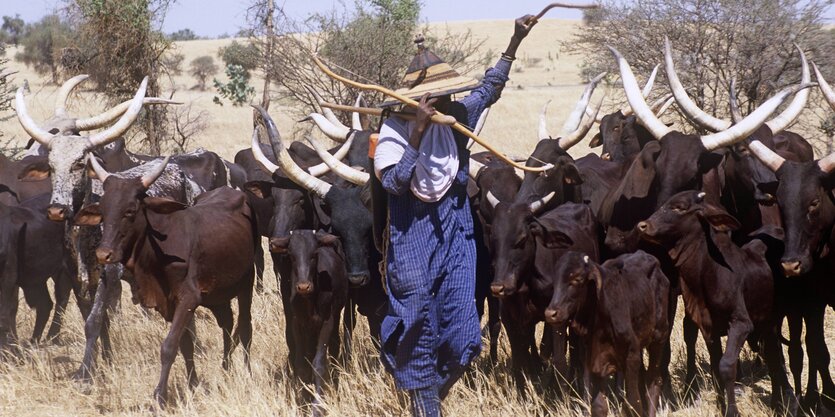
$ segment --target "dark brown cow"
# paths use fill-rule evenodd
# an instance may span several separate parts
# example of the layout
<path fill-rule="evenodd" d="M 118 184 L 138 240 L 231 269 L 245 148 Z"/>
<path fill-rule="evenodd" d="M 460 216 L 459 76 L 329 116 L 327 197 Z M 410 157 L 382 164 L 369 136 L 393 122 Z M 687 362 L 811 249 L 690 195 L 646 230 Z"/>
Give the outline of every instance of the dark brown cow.
<path fill-rule="evenodd" d="M 48 193 L 22 202 L 16 206 L 10 206 L 0 203 L 0 348 L 16 338 L 16 317 L 18 301 L 18 288 L 22 289 L 27 304 L 36 309 L 36 317 L 31 342 L 37 342 L 41 337 L 53 306 L 47 287 L 47 281 L 51 276 L 55 284 L 55 295 L 57 306 L 47 335 L 50 339 L 58 336 L 63 316 L 73 281 L 74 265 L 63 244 L 64 228 L 61 224 L 50 221 L 43 215 L 50 198 Z"/>
<path fill-rule="evenodd" d="M 194 346 L 191 334 L 185 330 L 197 306 L 205 306 L 211 310 L 223 332 L 224 347 L 223 368 L 228 369 L 233 340 L 243 342 L 245 361 L 248 365 L 252 331 L 250 311 L 254 277 L 254 246 L 256 242 L 253 216 L 243 193 L 227 187 L 218 188 L 200 195 L 192 207 L 164 198 L 147 196 L 145 192 L 156 178 L 147 177 L 124 179 L 111 176 L 104 181 L 105 192 L 101 202 L 99 215 L 85 211 L 78 214 L 78 221 L 83 224 L 104 223 L 103 241 L 95 253 L 100 263 L 122 262 L 133 274 L 138 286 L 138 297 L 143 306 L 157 309 L 172 326 L 161 348 L 162 371 L 154 396 L 162 404 L 166 400 L 168 376 L 179 346 L 185 360 L 190 388 L 197 384 L 197 375 L 194 368 Z M 233 333 L 233 317 L 230 300 L 238 297 L 239 313 L 237 326 Z"/>
<path fill-rule="evenodd" d="M 39 163 L 46 164 L 46 157 L 33 155 L 24 157 L 20 160 L 13 160 L 0 153 L 0 203 L 11 205 L 15 205 L 20 202 L 51 191 L 51 183 L 47 178 L 31 181 L 21 181 L 18 176 L 23 167 L 27 166 L 33 163 Z"/>
<path fill-rule="evenodd" d="M 501 319 L 510 340 L 513 371 L 516 383 L 521 390 L 524 386 L 524 371 L 538 374 L 539 362 L 534 341 L 534 326 L 544 319 L 544 311 L 550 301 L 553 290 L 550 274 L 553 263 L 567 248 L 588 254 L 593 260 L 598 260 L 597 232 L 598 226 L 589 207 L 583 204 L 566 203 L 538 216 L 534 213 L 545 203 L 540 201 L 529 206 L 499 202 L 495 208 L 495 216 L 490 235 L 490 247 L 492 252 L 495 275 L 491 288 L 493 295 L 501 300 Z M 543 356 L 554 359 L 558 371 L 566 375 L 564 342 L 555 330 L 552 338 L 544 337 L 546 349 L 550 345 L 554 351 L 542 352 Z"/>
<path fill-rule="evenodd" d="M 785 372 L 782 350 L 777 336 L 781 319 L 774 308 L 774 277 L 765 256 L 767 246 L 760 240 L 753 240 L 741 248 L 731 241 L 730 231 L 739 228 L 739 222 L 721 208 L 705 201 L 705 192 L 687 191 L 675 195 L 648 219 L 639 223 L 637 227 L 643 238 L 664 246 L 677 267 L 686 312 L 698 327 L 709 349 L 711 364 L 715 377 L 724 388 L 724 398 L 719 390 L 722 405 L 727 400 L 726 416 L 738 416 L 734 388 L 740 351 L 746 339 L 763 341 L 763 353 L 772 383 L 772 406 L 776 407 L 787 400 L 790 412 L 796 411 L 796 401 Z M 726 350 L 722 353 L 721 336 L 728 335 Z"/>
<path fill-rule="evenodd" d="M 291 293 L 289 298 L 294 317 L 291 331 L 295 334 L 291 345 L 288 339 L 288 349 L 295 352 L 291 364 L 294 374 L 305 384 L 315 384 L 316 399 L 323 397 L 325 385 L 331 378 L 329 367 L 330 359 L 340 357 L 340 344 L 339 329 L 340 317 L 347 300 L 349 286 L 344 257 L 337 237 L 322 231 L 304 230 L 294 230 L 286 240 L 280 240 L 280 249 L 286 252 L 291 261 Z"/>
<path fill-rule="evenodd" d="M 642 251 L 609 260 L 600 265 L 590 260 L 588 255 L 576 252 L 568 252 L 551 265 L 554 289 L 553 297 L 545 313 L 546 322 L 562 329 L 570 321 L 572 329 L 583 335 L 586 352 L 584 360 L 592 402 L 592 416 L 604 416 L 609 413 L 605 390 L 607 379 L 617 371 L 624 374 L 627 401 L 623 404 L 624 414 L 655 416 L 662 383 L 662 353 L 669 340 L 668 307 L 669 281 L 661 270 L 658 260 Z M 643 349 L 648 352 L 648 364 L 646 372 L 643 367 Z"/>

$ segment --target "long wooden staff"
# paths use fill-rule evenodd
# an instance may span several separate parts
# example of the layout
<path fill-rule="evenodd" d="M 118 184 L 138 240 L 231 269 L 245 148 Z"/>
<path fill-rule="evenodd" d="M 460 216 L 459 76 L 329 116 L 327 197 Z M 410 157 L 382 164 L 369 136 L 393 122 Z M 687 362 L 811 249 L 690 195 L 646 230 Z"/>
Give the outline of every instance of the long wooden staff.
<path fill-rule="evenodd" d="M 404 96 L 384 87 L 373 84 L 364 84 L 348 79 L 337 74 L 332 71 L 314 54 L 312 57 L 315 63 L 324 73 L 332 78 L 345 84 L 363 90 L 376 91 L 389 96 L 398 100 L 409 106 L 418 107 L 419 103 L 411 98 Z M 531 172 L 543 172 L 552 169 L 554 166 L 550 164 L 538 167 L 531 167 L 518 163 L 496 149 L 462 125 L 457 122 L 451 125 L 452 128 L 470 138 L 481 145 L 488 151 L 494 154 L 507 163 L 519 169 Z M 447 116 L 437 111 L 436 115 L 442 117 Z"/>

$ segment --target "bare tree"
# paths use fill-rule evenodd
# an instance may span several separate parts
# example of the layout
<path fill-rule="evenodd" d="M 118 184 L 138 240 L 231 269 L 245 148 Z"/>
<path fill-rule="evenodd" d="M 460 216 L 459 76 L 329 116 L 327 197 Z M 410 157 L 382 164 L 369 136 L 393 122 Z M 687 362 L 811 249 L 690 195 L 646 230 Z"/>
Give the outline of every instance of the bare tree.
<path fill-rule="evenodd" d="M 170 110 L 168 122 L 170 125 L 167 130 L 169 136 L 167 142 L 179 152 L 184 152 L 189 149 L 194 139 L 206 130 L 208 126 L 209 113 L 204 110 L 199 110 L 193 107 L 193 103 L 189 103 L 184 105 L 174 107 Z"/>
<path fill-rule="evenodd" d="M 270 45 L 260 30 L 252 30 L 254 44 L 263 52 L 272 49 L 271 60 L 264 66 L 282 93 L 303 104 L 306 112 L 313 109 L 315 102 L 303 85 L 310 85 L 323 94 L 326 100 L 342 103 L 349 103 L 355 100 L 357 92 L 325 76 L 312 63 L 311 54 L 316 52 L 336 71 L 347 77 L 389 87 L 398 87 L 408 65 L 416 51 L 413 41 L 415 35 L 421 32 L 425 35 L 427 46 L 462 73 L 484 71 L 492 54 L 481 50 L 484 40 L 475 38 L 470 31 L 454 35 L 446 31 L 433 32 L 418 23 L 420 4 L 417 0 L 360 0 L 350 9 L 334 10 L 329 13 L 319 13 L 303 21 L 293 20 L 278 10 L 274 19 L 276 34 Z M 384 99 L 379 93 L 364 93 L 368 103 L 379 103 Z M 256 0 L 257 6 L 267 0 Z M 252 20 L 256 25 L 262 20 Z"/>
<path fill-rule="evenodd" d="M 704 0 L 642 0 L 626 1 L 604 0 L 603 7 L 585 13 L 585 24 L 570 40 L 563 43 L 563 49 L 586 56 L 582 70 L 583 75 L 596 74 L 605 70 L 617 75 L 617 68 L 606 46 L 614 46 L 625 55 L 636 72 L 647 74 L 664 59 L 664 38 L 668 36 L 672 44 L 678 74 L 694 100 L 706 111 L 718 117 L 728 118 L 728 86 L 732 77 L 736 77 L 741 105 L 750 111 L 785 85 L 796 83 L 800 77 L 800 60 L 792 43 L 797 44 L 823 68 L 829 68 L 835 59 L 832 53 L 832 35 L 822 29 L 824 12 L 833 4 L 833 0 L 724 0 L 719 2 Z"/>

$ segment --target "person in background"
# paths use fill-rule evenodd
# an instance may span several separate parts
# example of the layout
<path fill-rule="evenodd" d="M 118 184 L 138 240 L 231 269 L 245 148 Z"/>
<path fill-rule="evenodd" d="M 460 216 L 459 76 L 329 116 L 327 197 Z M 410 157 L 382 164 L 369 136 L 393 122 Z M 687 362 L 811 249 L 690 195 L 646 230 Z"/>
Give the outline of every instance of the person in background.
<path fill-rule="evenodd" d="M 388 236 L 386 252 L 386 282 L 389 304 L 381 329 L 381 356 L 386 369 L 393 375 L 398 388 L 409 392 L 413 416 L 429 417 L 441 415 L 440 403 L 481 349 L 480 325 L 475 304 L 475 250 L 472 218 L 466 191 L 468 176 L 469 152 L 466 147 L 467 138 L 447 125 L 432 123 L 431 118 L 438 111 L 454 117 L 461 124 L 474 127 L 481 112 L 499 99 L 508 77 L 518 47 L 537 21 L 530 14 L 516 20 L 514 33 L 506 50 L 494 67 L 488 69 L 481 82 L 460 75 L 423 45 L 423 37 L 416 38 L 418 52 L 408 69 L 398 93 L 421 101 L 413 121 L 390 116 L 381 128 L 374 155 L 374 171 L 388 195 Z M 466 97 L 453 102 L 451 94 L 472 91 Z M 393 105 L 399 102 L 386 102 L 383 106 Z"/>

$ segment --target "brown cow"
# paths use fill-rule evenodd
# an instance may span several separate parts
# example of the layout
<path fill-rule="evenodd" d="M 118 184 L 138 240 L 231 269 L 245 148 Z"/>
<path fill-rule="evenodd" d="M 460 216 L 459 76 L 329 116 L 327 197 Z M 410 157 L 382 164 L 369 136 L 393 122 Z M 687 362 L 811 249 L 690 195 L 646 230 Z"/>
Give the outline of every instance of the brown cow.
<path fill-rule="evenodd" d="M 584 335 L 586 354 L 584 359 L 587 387 L 590 383 L 593 416 L 605 416 L 609 412 L 604 390 L 606 379 L 618 370 L 625 374 L 626 396 L 624 411 L 651 416 L 655 415 L 661 388 L 662 353 L 669 340 L 668 307 L 669 281 L 661 270 L 657 259 L 641 250 L 609 260 L 600 265 L 589 259 L 588 255 L 577 252 L 568 252 L 552 265 L 554 293 L 545 315 L 546 322 L 562 329 L 570 320 L 572 329 Z M 643 369 L 643 348 L 648 352 L 648 367 L 643 379 L 647 385 L 647 398 L 643 398 L 643 388 L 639 386 Z"/>
<path fill-rule="evenodd" d="M 763 352 L 772 384 L 772 406 L 776 407 L 784 400 L 788 400 L 791 414 L 796 411 L 797 403 L 785 372 L 783 354 L 777 335 L 780 321 L 774 307 L 774 277 L 765 256 L 767 248 L 762 240 L 755 239 L 740 248 L 731 240 L 730 231 L 740 228 L 740 223 L 722 208 L 706 202 L 704 192 L 686 191 L 675 195 L 648 219 L 637 226 L 642 238 L 659 244 L 666 248 L 677 268 L 686 312 L 698 327 L 708 347 L 711 364 L 715 377 L 724 388 L 727 405 L 725 416 L 738 416 L 734 388 L 740 351 L 746 339 L 763 342 Z M 726 350 L 722 353 L 721 336 L 727 334 Z M 724 404 L 721 390 L 720 401 Z"/>
<path fill-rule="evenodd" d="M 104 226 L 102 241 L 95 253 L 100 263 L 122 262 L 133 274 L 138 285 L 138 297 L 143 306 L 156 308 L 172 326 L 161 348 L 162 369 L 159 383 L 154 394 L 160 405 L 166 400 L 168 375 L 175 358 L 178 344 L 184 357 L 190 386 L 194 387 L 198 382 L 194 367 L 194 344 L 191 334 L 185 330 L 197 306 L 206 306 L 211 310 L 223 332 L 224 347 L 223 368 L 228 368 L 233 339 L 243 342 L 245 361 L 248 365 L 252 331 L 250 311 L 254 278 L 254 246 L 257 240 L 251 211 L 242 192 L 222 187 L 200 195 L 192 207 L 164 198 L 148 196 L 146 192 L 163 170 L 156 170 L 154 174 L 140 178 L 120 178 L 112 174 L 104 182 L 104 193 L 98 214 L 93 210 L 83 210 L 78 213 L 76 221 L 81 224 L 93 225 L 102 222 Z M 238 297 L 239 313 L 237 327 L 233 333 L 233 317 L 230 300 Z"/>
<path fill-rule="evenodd" d="M 291 366 L 295 375 L 304 383 L 315 385 L 317 401 L 323 395 L 326 382 L 330 380 L 329 357 L 336 358 L 340 356 L 339 322 L 342 311 L 347 302 L 349 284 L 345 261 L 338 238 L 334 235 L 322 231 L 304 230 L 293 230 L 287 238 L 275 238 L 276 244 L 281 252 L 287 253 L 291 264 L 291 293 L 289 297 L 294 318 L 292 323 L 293 341 L 288 340 L 288 349 L 295 352 Z"/>

